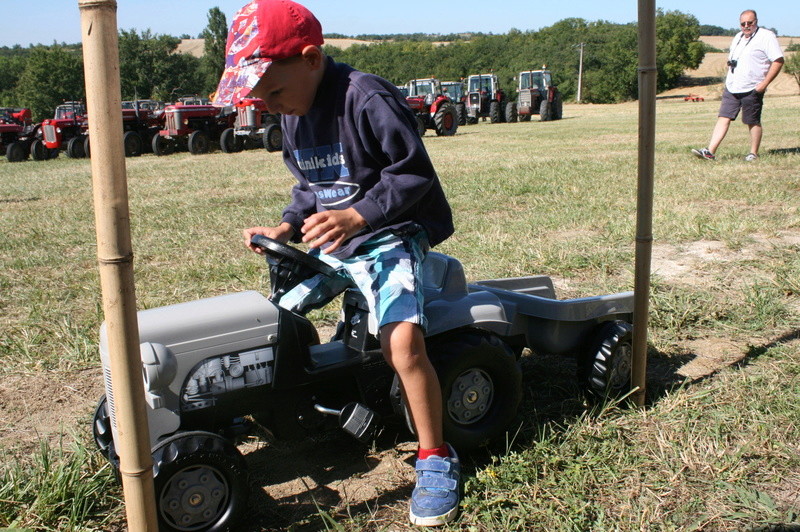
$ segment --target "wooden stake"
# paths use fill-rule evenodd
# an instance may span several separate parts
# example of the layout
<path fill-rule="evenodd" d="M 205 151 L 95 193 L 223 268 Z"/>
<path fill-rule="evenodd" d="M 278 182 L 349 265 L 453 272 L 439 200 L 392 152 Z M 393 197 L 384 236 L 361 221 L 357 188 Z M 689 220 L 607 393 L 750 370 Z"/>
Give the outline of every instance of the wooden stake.
<path fill-rule="evenodd" d="M 126 173 L 123 142 L 116 0 L 78 0 L 81 20 L 89 131 L 99 270 L 111 362 L 111 373 L 117 431 L 116 448 L 119 458 L 129 531 L 157 531 L 157 525 L 152 468 L 140 353 L 133 274 L 133 255 L 131 245 Z"/>
<path fill-rule="evenodd" d="M 655 136 L 655 108 L 657 84 L 656 51 L 655 4 L 654 0 L 638 0 L 639 62 L 638 76 L 639 88 L 639 141 L 638 164 L 637 225 L 636 234 L 633 336 L 632 384 L 635 390 L 633 397 L 637 405 L 644 406 L 646 387 L 647 343 L 651 258 L 653 237 L 652 232 Z"/>

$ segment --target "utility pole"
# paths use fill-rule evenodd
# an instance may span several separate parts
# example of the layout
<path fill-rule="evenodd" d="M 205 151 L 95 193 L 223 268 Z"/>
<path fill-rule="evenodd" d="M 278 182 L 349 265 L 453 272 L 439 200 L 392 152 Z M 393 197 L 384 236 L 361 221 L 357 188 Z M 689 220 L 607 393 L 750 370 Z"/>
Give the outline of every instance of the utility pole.
<path fill-rule="evenodd" d="M 584 49 L 585 43 L 582 42 L 578 44 L 579 50 L 579 68 L 578 79 L 577 96 L 576 100 L 579 104 L 581 102 L 582 94 L 582 83 L 583 61 Z"/>

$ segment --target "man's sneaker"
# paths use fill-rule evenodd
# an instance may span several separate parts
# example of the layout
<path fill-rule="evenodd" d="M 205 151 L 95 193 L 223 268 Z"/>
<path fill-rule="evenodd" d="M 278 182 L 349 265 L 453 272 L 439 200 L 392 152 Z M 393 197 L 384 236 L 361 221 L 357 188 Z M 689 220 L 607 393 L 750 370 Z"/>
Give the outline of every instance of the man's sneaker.
<path fill-rule="evenodd" d="M 460 498 L 460 462 L 453 448 L 448 444 L 450 457 L 444 458 L 437 456 L 432 456 L 426 459 L 417 459 L 416 466 L 417 482 L 412 494 L 409 514 L 410 520 L 416 526 L 438 526 L 452 521 L 458 513 Z"/>
<path fill-rule="evenodd" d="M 749 153 L 744 159 L 745 161 L 749 162 L 757 160 L 759 157 L 758 155 L 753 153 Z"/>
<path fill-rule="evenodd" d="M 691 149 L 692 153 L 697 157 L 701 159 L 708 160 L 715 160 L 715 155 L 706 148 L 700 149 Z"/>

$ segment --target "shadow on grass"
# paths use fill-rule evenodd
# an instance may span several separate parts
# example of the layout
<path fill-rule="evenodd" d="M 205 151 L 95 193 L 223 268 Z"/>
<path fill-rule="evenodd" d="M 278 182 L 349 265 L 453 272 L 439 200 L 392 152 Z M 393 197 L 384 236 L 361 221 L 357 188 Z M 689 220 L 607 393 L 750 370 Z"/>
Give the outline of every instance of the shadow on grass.
<path fill-rule="evenodd" d="M 761 356 L 770 350 L 781 345 L 800 339 L 800 329 L 788 332 L 765 344 L 757 346 L 749 346 L 744 358 L 737 363 L 735 367 L 740 368 L 744 368 L 756 360 Z"/>
<path fill-rule="evenodd" d="M 785 148 L 768 150 L 768 154 L 779 155 L 800 154 L 800 147 L 796 147 L 794 148 Z"/>

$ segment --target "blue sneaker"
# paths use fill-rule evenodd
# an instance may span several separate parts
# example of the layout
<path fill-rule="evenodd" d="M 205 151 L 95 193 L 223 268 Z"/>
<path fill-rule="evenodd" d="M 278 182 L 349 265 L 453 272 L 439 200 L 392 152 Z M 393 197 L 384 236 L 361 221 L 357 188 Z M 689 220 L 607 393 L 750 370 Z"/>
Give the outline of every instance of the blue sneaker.
<path fill-rule="evenodd" d="M 444 458 L 437 456 L 432 456 L 424 460 L 418 459 L 416 463 L 417 482 L 412 494 L 409 516 L 412 524 L 419 526 L 438 526 L 452 521 L 458 513 L 460 498 L 460 462 L 453 448 L 448 444 L 450 457 Z"/>

